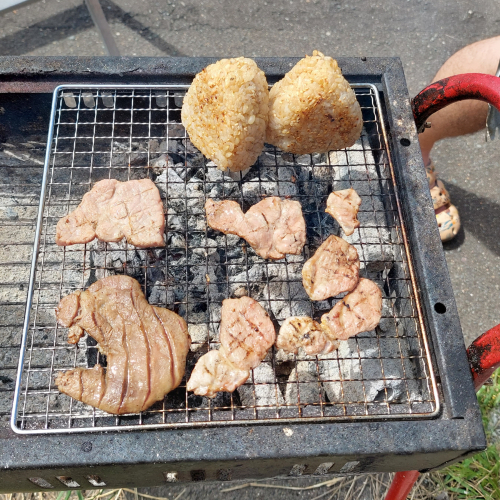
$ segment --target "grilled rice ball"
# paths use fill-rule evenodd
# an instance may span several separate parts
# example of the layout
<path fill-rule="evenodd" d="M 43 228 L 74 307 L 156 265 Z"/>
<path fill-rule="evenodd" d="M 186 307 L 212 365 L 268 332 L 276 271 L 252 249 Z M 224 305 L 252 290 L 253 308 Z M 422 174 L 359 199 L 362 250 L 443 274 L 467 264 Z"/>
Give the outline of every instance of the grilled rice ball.
<path fill-rule="evenodd" d="M 208 66 L 196 75 L 184 99 L 181 116 L 184 125 L 193 144 L 207 157 L 214 161 L 220 170 L 242 171 L 254 164 L 263 149 L 267 124 L 269 93 L 265 75 L 251 59 L 240 57 L 231 59 L 223 59 Z"/>
<path fill-rule="evenodd" d="M 325 56 L 320 52 L 314 51 L 312 56 L 307 56 L 296 64 L 270 91 L 269 118 L 266 135 L 266 142 L 275 145 L 285 151 L 297 154 L 320 153 L 352 146 L 360 136 L 363 122 L 360 106 L 352 89 L 342 74 L 337 62 L 330 57 Z"/>

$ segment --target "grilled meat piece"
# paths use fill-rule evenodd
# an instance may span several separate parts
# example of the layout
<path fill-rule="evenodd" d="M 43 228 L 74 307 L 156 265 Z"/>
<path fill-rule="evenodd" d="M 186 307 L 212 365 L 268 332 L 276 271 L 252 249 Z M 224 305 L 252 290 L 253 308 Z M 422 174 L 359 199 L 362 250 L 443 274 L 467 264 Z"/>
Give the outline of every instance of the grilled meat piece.
<path fill-rule="evenodd" d="M 223 301 L 221 314 L 220 333 L 220 341 L 225 358 L 240 368 L 249 370 L 258 366 L 276 339 L 275 328 L 268 314 L 260 304 L 249 297 L 245 296 L 238 299 L 227 299 Z"/>
<path fill-rule="evenodd" d="M 335 191 L 330 194 L 327 201 L 327 207 L 325 211 L 338 221 L 344 232 L 347 236 L 353 234 L 354 230 L 360 226 L 360 223 L 357 219 L 357 214 L 362 200 L 353 188 L 350 189 Z"/>
<path fill-rule="evenodd" d="M 340 293 L 353 290 L 358 282 L 360 265 L 357 250 L 351 245 L 341 238 L 331 235 L 322 244 L 315 253 L 304 265 L 302 270 L 303 284 L 306 291 L 312 300 L 321 300 L 338 295 Z"/>
<path fill-rule="evenodd" d="M 202 356 L 198 361 L 187 384 L 187 390 L 202 396 L 214 397 L 218 391 L 233 391 L 245 382 L 249 375 L 249 371 L 258 366 L 276 340 L 276 336 L 274 326 L 267 313 L 257 301 L 245 296 L 238 299 L 225 299 L 222 304 L 220 331 L 220 340 L 221 346 L 218 351 L 211 351 Z"/>
<path fill-rule="evenodd" d="M 379 324 L 381 316 L 382 304 L 382 294 L 380 288 L 372 281 L 361 277 L 356 288 L 333 307 L 330 312 L 322 316 L 322 326 L 325 331 L 328 331 L 331 336 L 341 340 L 345 340 L 359 333 L 372 330 Z"/>
<path fill-rule="evenodd" d="M 99 344 L 99 348 L 107 357 L 106 372 L 100 365 L 90 369 L 77 368 L 58 374 L 56 384 L 61 392 L 92 406 L 113 414 L 135 413 L 146 409 L 179 385 L 184 374 L 186 358 L 190 343 L 186 321 L 172 311 L 149 305 L 137 281 L 127 276 L 110 276 L 96 282 L 85 291 L 78 291 L 62 299 L 56 311 L 56 316 L 60 324 L 70 328 L 69 343 L 76 343 L 86 330 Z"/>
<path fill-rule="evenodd" d="M 289 200 L 283 200 L 278 197 L 269 197 L 252 206 L 244 215 L 237 202 L 227 200 L 219 202 L 208 199 L 205 205 L 208 226 L 227 234 L 235 234 L 246 240 L 258 255 L 266 259 L 282 259 L 287 254 L 300 254 L 306 240 L 306 229 L 300 202 Z"/>
<path fill-rule="evenodd" d="M 239 368 L 228 361 L 219 350 L 211 350 L 200 358 L 196 364 L 187 385 L 187 390 L 196 392 L 194 394 L 205 396 L 212 398 L 216 396 L 217 392 L 227 391 L 232 392 L 246 381 L 250 375 L 250 371 Z"/>
<path fill-rule="evenodd" d="M 282 349 L 286 352 L 297 354 L 300 347 L 304 348 L 307 355 L 326 354 L 338 348 L 339 344 L 335 339 L 330 340 L 323 330 L 321 325 L 309 317 L 305 316 L 303 317 L 292 317 L 285 320 L 280 329 L 276 343 L 277 347 Z"/>
<path fill-rule="evenodd" d="M 59 220 L 56 230 L 56 243 L 61 246 L 90 242 L 96 237 L 100 240 L 108 242 L 118 242 L 125 236 L 129 244 L 142 248 L 164 246 L 163 236 L 165 225 L 163 206 L 158 189 L 150 179 L 134 180 L 122 182 L 113 179 L 108 179 L 97 182 L 89 193 L 85 194 L 79 206 L 72 212 Z"/>

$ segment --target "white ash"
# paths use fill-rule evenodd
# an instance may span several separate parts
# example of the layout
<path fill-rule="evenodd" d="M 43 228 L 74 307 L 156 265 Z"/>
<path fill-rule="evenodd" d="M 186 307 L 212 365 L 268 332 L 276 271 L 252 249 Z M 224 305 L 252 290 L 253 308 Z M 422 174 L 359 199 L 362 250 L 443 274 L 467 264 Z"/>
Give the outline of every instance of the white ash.
<path fill-rule="evenodd" d="M 400 360 L 387 360 L 379 361 L 380 353 L 377 343 L 377 339 L 373 338 L 373 347 L 364 347 L 361 354 L 362 359 L 360 359 L 354 340 L 341 342 L 338 351 L 338 359 L 331 359 L 331 355 L 320 355 L 319 367 L 321 379 L 330 381 L 322 383 L 330 402 L 352 403 L 392 401 L 406 400 L 405 374 Z"/>
<path fill-rule="evenodd" d="M 174 248 L 185 249 L 186 247 L 186 241 L 184 235 L 177 232 L 168 232 L 167 235 L 167 244 L 169 248 Z"/>
<path fill-rule="evenodd" d="M 318 382 L 318 376 L 316 368 L 316 363 L 313 361 L 297 361 L 296 366 L 293 368 L 286 385 L 285 398 L 287 404 L 297 404 L 300 398 L 300 404 L 304 405 L 318 403 L 324 400 L 324 388 Z"/>
<path fill-rule="evenodd" d="M 242 405 L 249 406 L 266 407 L 279 405 L 280 406 L 284 404 L 284 399 L 275 378 L 275 374 L 271 365 L 267 363 L 262 363 L 253 370 L 253 377 L 254 385 L 242 385 L 237 389 Z M 252 382 L 252 373 L 251 375 L 247 382 Z M 254 397 L 254 390 L 255 392 L 255 400 Z"/>
<path fill-rule="evenodd" d="M 165 153 L 159 156 L 159 157 L 154 159 L 150 162 L 150 166 L 154 173 L 160 176 L 167 168 L 173 168 L 174 164 L 173 160 Z"/>
<path fill-rule="evenodd" d="M 191 338 L 191 346 L 190 348 L 191 352 L 197 352 L 201 350 L 206 350 L 208 339 L 209 338 L 208 327 L 206 323 L 198 324 L 194 324 L 190 323 L 192 324 L 188 324 L 188 331 Z"/>
<path fill-rule="evenodd" d="M 384 299 L 382 302 L 382 316 L 378 326 L 377 327 L 378 331 L 386 334 L 396 335 L 397 333 L 396 329 L 398 322 L 397 318 L 394 318 L 392 306 L 391 301 Z"/>
<path fill-rule="evenodd" d="M 127 273 L 143 281 L 147 277 L 147 296 L 151 303 L 174 309 L 186 319 L 192 340 L 191 350 L 197 356 L 218 341 L 222 300 L 247 295 L 259 301 L 278 325 L 292 315 L 310 315 L 331 309 L 333 301 L 311 302 L 303 287 L 301 274 L 303 263 L 330 234 L 344 236 L 337 222 L 324 211 L 329 191 L 354 187 L 362 197 L 363 203 L 359 216 L 362 226 L 346 239 L 357 247 L 361 260 L 361 273 L 379 282 L 400 276 L 402 265 L 393 263 L 399 249 L 394 223 L 386 213 L 389 182 L 377 180 L 383 165 L 376 165 L 371 153 L 359 143 L 347 150 L 324 155 L 274 155 L 273 148 L 265 149 L 255 166 L 241 179 L 232 179 L 203 158 L 185 137 L 183 126 L 168 125 L 169 140 L 149 144 L 153 177 L 165 202 L 166 216 L 166 249 L 155 251 L 136 250 L 124 243 L 108 245 L 106 253 L 95 243 L 89 248 L 96 279 L 111 274 Z M 297 371 L 300 384 L 300 399 L 303 404 L 319 403 L 320 396 L 333 401 L 383 401 L 388 396 L 390 402 L 405 398 L 405 382 L 394 378 L 404 378 L 400 359 L 383 361 L 385 380 L 381 374 L 377 338 L 359 340 L 362 358 L 361 367 L 355 340 L 342 342 L 339 352 L 320 356 L 320 379 L 332 380 L 319 385 L 315 361 L 301 360 L 280 350 L 275 353 L 274 361 L 278 367 L 285 367 L 284 394 L 279 390 L 272 365 L 266 361 L 254 370 L 256 386 L 244 385 L 237 390 L 242 404 L 261 407 L 297 403 Z M 279 261 L 263 261 L 239 236 L 222 234 L 207 227 L 204 208 L 206 199 L 231 199 L 240 203 L 244 211 L 267 196 L 289 197 L 301 201 L 307 226 L 307 243 L 302 255 L 290 255 Z M 392 317 L 392 303 L 384 298 L 382 320 L 377 330 L 380 338 L 393 337 L 404 328 Z M 116 151 L 128 162 L 127 149 L 116 145 Z M 69 280 L 81 279 L 80 271 Z M 391 284 L 391 296 L 396 297 L 396 291 Z M 145 276 L 145 265 L 151 268 Z M 290 361 L 294 368 L 288 373 Z M 181 139 L 170 139 L 177 134 Z M 406 307 L 398 303 L 397 308 Z"/>
<path fill-rule="evenodd" d="M 148 302 L 153 305 L 161 307 L 172 308 L 175 301 L 175 295 L 173 291 L 169 287 L 162 285 L 156 284 L 149 288 L 149 293 L 147 293 Z"/>
<path fill-rule="evenodd" d="M 269 283 L 264 286 L 263 295 L 266 299 L 269 298 L 268 305 L 277 319 L 285 319 L 291 316 L 311 315 L 311 306 L 309 298 L 303 286 L 301 273 L 302 267 L 302 263 L 285 264 L 268 264 L 269 279 Z"/>
<path fill-rule="evenodd" d="M 376 228 L 372 227 L 363 227 L 356 229 L 352 235 L 348 236 L 342 233 L 342 237 L 357 249 L 360 260 L 360 270 L 364 269 L 369 272 L 381 272 L 385 270 L 389 270 L 394 266 L 395 246 L 392 242 L 390 231 L 383 227 Z"/>

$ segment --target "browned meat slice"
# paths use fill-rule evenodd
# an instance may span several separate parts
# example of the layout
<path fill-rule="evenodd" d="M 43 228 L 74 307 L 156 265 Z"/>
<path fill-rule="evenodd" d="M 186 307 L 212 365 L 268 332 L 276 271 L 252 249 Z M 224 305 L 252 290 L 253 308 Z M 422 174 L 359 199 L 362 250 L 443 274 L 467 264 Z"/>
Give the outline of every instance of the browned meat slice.
<path fill-rule="evenodd" d="M 96 282 L 85 291 L 78 291 L 62 299 L 56 311 L 56 316 L 60 324 L 70 328 L 69 342 L 76 343 L 86 330 L 99 344 L 100 349 L 107 357 L 106 373 L 100 365 L 90 369 L 77 368 L 59 374 L 55 380 L 60 391 L 76 399 L 112 414 L 134 413 L 145 410 L 180 384 L 184 374 L 186 358 L 190 343 L 186 322 L 171 310 L 152 306 L 147 302 L 137 281 L 127 276 L 110 276 Z"/>
<path fill-rule="evenodd" d="M 227 391 L 232 392 L 246 381 L 250 375 L 250 371 L 241 369 L 232 364 L 217 350 L 211 350 L 200 358 L 196 364 L 187 385 L 187 390 L 196 392 L 194 394 L 205 396 L 212 398 L 216 396 L 217 392 Z"/>
<path fill-rule="evenodd" d="M 377 326 L 381 318 L 382 302 L 382 294 L 380 288 L 372 281 L 361 277 L 356 288 L 350 293 L 345 296 L 340 302 L 336 304 L 330 312 L 322 316 L 322 326 L 324 330 L 329 332 L 332 337 L 345 340 L 359 333 L 372 330 Z"/>
<path fill-rule="evenodd" d="M 238 299 L 227 299 L 223 301 L 221 314 L 220 333 L 220 340 L 221 346 L 216 355 L 211 351 L 200 358 L 197 363 L 187 384 L 187 389 L 198 395 L 213 397 L 219 391 L 232 391 L 245 382 L 249 375 L 249 370 L 258 366 L 276 339 L 274 326 L 267 313 L 258 302 L 246 296 Z"/>
<path fill-rule="evenodd" d="M 341 238 L 331 235 L 317 250 L 314 255 L 304 264 L 302 272 L 304 288 L 312 300 L 321 300 L 338 295 L 340 293 L 354 289 L 359 279 L 359 269 L 360 265 L 357 251 L 354 247 Z"/>
<path fill-rule="evenodd" d="M 275 328 L 269 316 L 262 306 L 252 298 L 245 296 L 238 299 L 227 299 L 223 301 L 221 314 L 220 333 L 220 343 L 225 357 L 232 363 L 242 369 L 251 369 L 256 367 L 265 356 L 268 350 L 274 343 L 276 339 Z"/>
<path fill-rule="evenodd" d="M 282 349 L 287 352 L 297 354 L 300 347 L 304 348 L 307 355 L 326 354 L 338 348 L 339 344 L 336 340 L 330 340 L 323 330 L 321 325 L 309 317 L 305 316 L 303 317 L 292 317 L 287 319 L 281 326 L 277 340 L 277 347 Z"/>
<path fill-rule="evenodd" d="M 79 206 L 72 212 L 59 220 L 56 230 L 56 243 L 61 246 L 90 242 L 96 237 L 100 240 L 108 242 L 118 242 L 125 236 L 129 243 L 139 247 L 156 247 L 165 245 L 163 238 L 165 223 L 163 208 L 158 189 L 151 180 L 146 179 L 121 182 L 114 179 L 98 181 L 89 193 L 85 194 Z"/>
<path fill-rule="evenodd" d="M 292 200 L 283 200 L 278 197 L 269 197 L 254 205 L 244 214 L 236 202 L 227 200 L 219 202 L 208 199 L 205 205 L 208 225 L 212 228 L 226 233 L 235 234 L 246 240 L 258 255 L 266 259 L 282 259 L 287 254 L 300 254 L 306 240 L 306 234 L 305 221 L 303 217 L 300 203 Z"/>
<path fill-rule="evenodd" d="M 351 235 L 357 227 L 359 227 L 360 223 L 357 219 L 357 214 L 362 200 L 353 188 L 344 190 L 335 191 L 330 194 L 327 201 L 327 207 L 325 211 L 337 220 L 341 226 L 344 232 L 347 236 Z"/>

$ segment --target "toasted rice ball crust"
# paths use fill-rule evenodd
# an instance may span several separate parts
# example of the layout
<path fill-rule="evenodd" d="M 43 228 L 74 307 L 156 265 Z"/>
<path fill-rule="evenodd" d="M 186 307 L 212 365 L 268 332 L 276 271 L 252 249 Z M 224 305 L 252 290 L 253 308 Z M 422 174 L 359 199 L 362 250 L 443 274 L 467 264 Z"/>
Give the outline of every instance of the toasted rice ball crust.
<path fill-rule="evenodd" d="M 363 123 L 361 109 L 354 92 L 342 74 L 337 62 L 330 57 L 326 57 L 320 52 L 314 51 L 312 56 L 307 56 L 296 64 L 270 91 L 269 118 L 265 141 L 286 151 L 297 154 L 320 153 L 352 146 L 360 136 Z"/>
<path fill-rule="evenodd" d="M 181 116 L 184 125 L 193 144 L 207 157 L 214 161 L 221 170 L 241 171 L 251 166 L 257 159 L 263 148 L 268 117 L 269 92 L 265 75 L 250 58 L 223 59 L 208 66 L 196 75 L 184 99 Z"/>

